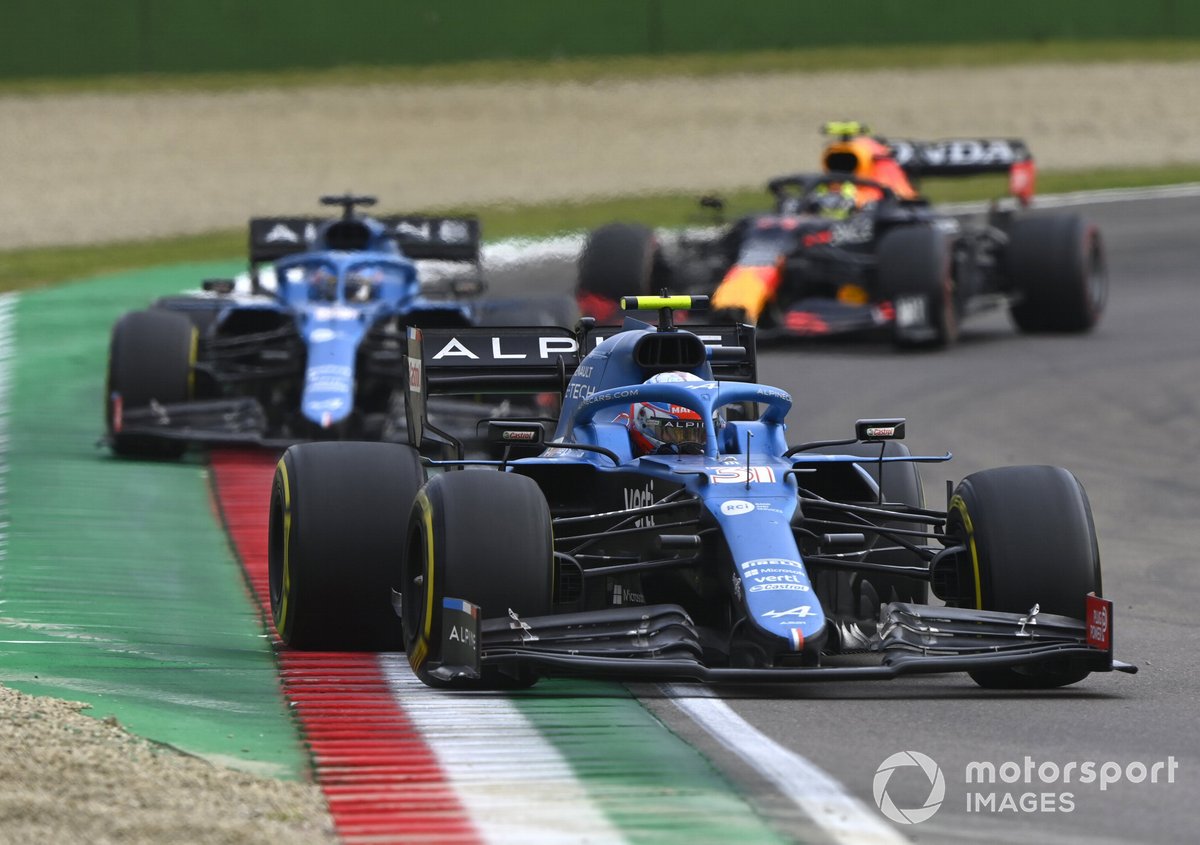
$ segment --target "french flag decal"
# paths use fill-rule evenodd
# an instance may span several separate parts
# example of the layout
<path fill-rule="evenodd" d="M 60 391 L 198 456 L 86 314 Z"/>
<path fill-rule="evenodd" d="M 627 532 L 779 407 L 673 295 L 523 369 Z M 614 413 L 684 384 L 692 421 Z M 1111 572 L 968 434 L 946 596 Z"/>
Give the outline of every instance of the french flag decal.
<path fill-rule="evenodd" d="M 443 608 L 451 610 L 456 610 L 464 612 L 475 618 L 479 618 L 479 606 L 461 599 L 451 598 L 443 598 Z"/>

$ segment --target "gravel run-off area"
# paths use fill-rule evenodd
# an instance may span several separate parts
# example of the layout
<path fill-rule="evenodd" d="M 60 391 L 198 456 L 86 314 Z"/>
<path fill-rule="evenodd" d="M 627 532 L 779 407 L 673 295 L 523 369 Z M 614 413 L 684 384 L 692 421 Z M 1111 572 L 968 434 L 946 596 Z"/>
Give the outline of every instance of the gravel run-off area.
<path fill-rule="evenodd" d="M 89 94 L 0 97 L 0 247 L 102 242 L 237 228 L 253 213 L 315 213 L 318 194 L 348 190 L 378 194 L 385 209 L 400 210 L 676 190 L 708 190 L 756 185 L 772 175 L 813 168 L 821 141 L 816 128 L 827 119 L 857 118 L 895 137 L 999 136 L 1025 138 L 1043 168 L 1074 168 L 1200 163 L 1200 134 L 1191 102 L 1200 85 L 1200 62 L 780 74 L 639 82 L 412 85 L 249 90 L 235 93 Z M 87 717 L 81 705 L 28 696 L 0 686 L 0 843 L 329 842 L 332 828 L 318 787 L 235 772 L 128 735 L 119 725 Z"/>
<path fill-rule="evenodd" d="M 764 75 L 573 83 L 541 82 L 260 89 L 231 93 L 90 94 L 0 97 L 0 249 L 26 245 L 104 242 L 239 227 L 251 214 L 315 213 L 318 194 L 350 190 L 377 194 L 384 208 L 399 211 L 511 201 L 521 202 L 651 191 L 724 189 L 756 185 L 773 175 L 813 168 L 820 145 L 818 126 L 827 119 L 860 119 L 892 137 L 1000 136 L 1025 138 L 1043 168 L 1077 168 L 1200 162 L 1196 109 L 1185 106 L 1200 87 L 1200 62 L 1055 65 Z"/>

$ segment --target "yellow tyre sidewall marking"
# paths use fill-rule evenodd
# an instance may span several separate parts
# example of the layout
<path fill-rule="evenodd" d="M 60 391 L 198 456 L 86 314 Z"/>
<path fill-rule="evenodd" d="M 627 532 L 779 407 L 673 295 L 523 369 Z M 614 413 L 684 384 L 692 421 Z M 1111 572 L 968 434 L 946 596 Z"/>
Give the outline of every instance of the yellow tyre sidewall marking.
<path fill-rule="evenodd" d="M 950 510 L 959 513 L 967 533 L 968 545 L 973 565 L 975 585 L 975 594 L 976 608 L 982 610 L 983 608 L 979 558 L 975 538 L 973 524 L 965 503 L 960 496 L 954 495 L 950 503 Z"/>
<path fill-rule="evenodd" d="M 187 383 L 187 395 L 189 399 L 194 398 L 195 386 L 195 366 L 197 362 L 198 354 L 198 340 L 199 332 L 193 325 L 191 333 L 189 352 Z"/>
<path fill-rule="evenodd" d="M 421 629 L 418 634 L 418 638 L 410 653 L 410 663 L 414 669 L 419 669 L 425 662 L 429 654 L 431 638 L 434 596 L 434 538 L 432 505 L 423 489 L 417 496 L 416 501 L 420 509 L 425 537 L 425 565 L 424 570 L 425 606 Z M 410 585 L 405 585 L 403 589 L 408 589 Z"/>
<path fill-rule="evenodd" d="M 281 636 L 287 628 L 288 602 L 290 591 L 290 540 L 292 516 L 291 512 L 290 487 L 285 459 L 281 458 L 277 465 L 276 476 L 283 491 L 283 548 L 281 601 L 277 627 Z"/>

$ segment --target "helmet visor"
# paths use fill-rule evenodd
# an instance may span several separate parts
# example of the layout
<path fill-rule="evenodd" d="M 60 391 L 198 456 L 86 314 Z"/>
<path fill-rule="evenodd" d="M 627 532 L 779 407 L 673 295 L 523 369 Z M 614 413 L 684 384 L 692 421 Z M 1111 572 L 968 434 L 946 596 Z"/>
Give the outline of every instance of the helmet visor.
<path fill-rule="evenodd" d="M 656 418 L 649 421 L 652 436 L 663 443 L 676 445 L 690 443 L 701 444 L 705 443 L 706 433 L 702 419 L 684 419 Z"/>

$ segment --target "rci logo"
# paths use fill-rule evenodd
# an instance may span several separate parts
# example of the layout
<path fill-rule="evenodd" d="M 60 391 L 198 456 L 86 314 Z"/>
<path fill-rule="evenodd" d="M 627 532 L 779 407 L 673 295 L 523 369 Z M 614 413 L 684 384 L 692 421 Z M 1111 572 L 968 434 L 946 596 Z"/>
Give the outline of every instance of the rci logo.
<path fill-rule="evenodd" d="M 873 795 L 877 805 L 885 817 L 898 824 L 916 824 L 926 821 L 938 811 L 945 797 L 945 782 L 942 772 L 934 760 L 922 753 L 914 751 L 902 751 L 889 756 L 877 769 L 873 782 Z M 888 794 L 887 787 L 895 769 L 917 767 L 928 780 L 930 790 L 922 806 L 908 809 L 897 808 Z"/>

